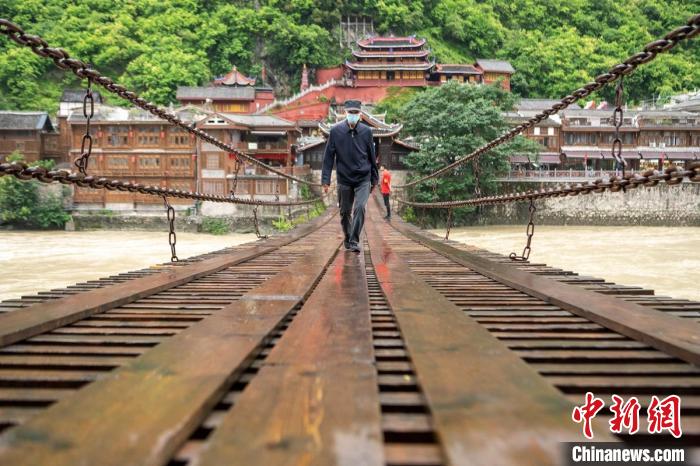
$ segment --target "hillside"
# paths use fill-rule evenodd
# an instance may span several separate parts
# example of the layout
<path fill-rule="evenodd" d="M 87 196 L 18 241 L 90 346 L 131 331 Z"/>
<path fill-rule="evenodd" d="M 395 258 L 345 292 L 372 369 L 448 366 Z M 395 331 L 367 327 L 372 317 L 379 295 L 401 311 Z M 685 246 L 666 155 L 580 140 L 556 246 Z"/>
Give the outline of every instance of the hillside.
<path fill-rule="evenodd" d="M 296 92 L 303 62 L 311 68 L 341 64 L 348 51 L 340 48 L 338 36 L 341 17 L 349 14 L 372 18 L 377 33 L 414 34 L 425 37 L 440 63 L 469 62 L 478 57 L 497 57 L 509 60 L 518 71 L 513 77 L 513 91 L 525 97 L 558 97 L 575 88 L 700 11 L 700 1 L 650 0 L 482 0 L 366 0 L 353 2 L 346 0 L 264 0 L 242 1 L 200 0 L 7 0 L 0 3 L 0 17 L 11 19 L 31 33 L 43 36 L 50 44 L 67 49 L 73 56 L 88 60 L 103 72 L 161 105 L 173 101 L 176 85 L 200 85 L 229 70 L 232 64 L 250 75 L 259 76 L 264 62 L 269 80 L 281 96 Z M 50 60 L 40 58 L 3 38 L 0 42 L 0 109 L 55 110 L 62 88 L 76 85 L 76 79 L 56 69 Z M 700 40 L 696 40 L 640 69 L 625 82 L 628 98 L 637 101 L 700 87 Z"/>

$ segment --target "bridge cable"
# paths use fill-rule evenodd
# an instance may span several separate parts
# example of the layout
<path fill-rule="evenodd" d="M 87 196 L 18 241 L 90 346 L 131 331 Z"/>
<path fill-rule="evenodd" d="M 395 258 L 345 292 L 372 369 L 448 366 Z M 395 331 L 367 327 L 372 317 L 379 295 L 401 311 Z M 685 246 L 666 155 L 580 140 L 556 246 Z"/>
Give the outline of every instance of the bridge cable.
<path fill-rule="evenodd" d="M 279 176 L 311 186 L 321 187 L 321 184 L 309 181 L 289 175 L 268 165 L 261 161 L 215 138 L 200 128 L 193 128 L 175 115 L 156 105 L 148 102 L 122 85 L 116 83 L 110 78 L 103 75 L 88 64 L 78 59 L 73 58 L 63 49 L 50 47 L 48 43 L 39 36 L 26 34 L 21 27 L 8 20 L 0 18 L 0 34 L 5 35 L 18 44 L 31 48 L 34 53 L 42 57 L 52 59 L 56 66 L 64 70 L 70 70 L 81 79 L 91 79 L 108 91 L 164 120 L 225 151 L 236 154 L 245 160 Z"/>

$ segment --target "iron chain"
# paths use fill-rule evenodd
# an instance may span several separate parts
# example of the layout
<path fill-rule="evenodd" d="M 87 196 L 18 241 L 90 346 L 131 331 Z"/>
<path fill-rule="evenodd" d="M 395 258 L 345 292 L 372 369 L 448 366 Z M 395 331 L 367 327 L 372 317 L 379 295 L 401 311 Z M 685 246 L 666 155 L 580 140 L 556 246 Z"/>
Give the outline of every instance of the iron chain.
<path fill-rule="evenodd" d="M 534 216 L 536 209 L 534 204 L 534 200 L 535 199 L 531 198 L 529 208 L 529 220 L 526 232 L 527 236 L 527 240 L 526 245 L 521 256 L 517 256 L 514 252 L 509 255 L 509 258 L 513 261 L 527 261 L 529 257 L 531 250 L 531 243 L 534 232 L 535 227 L 534 222 Z"/>
<path fill-rule="evenodd" d="M 259 228 L 259 220 L 257 214 L 258 207 L 257 205 L 253 208 L 253 212 L 254 222 L 255 233 L 258 239 L 265 239 L 269 236 L 265 235 L 261 235 Z"/>
<path fill-rule="evenodd" d="M 622 155 L 622 141 L 620 137 L 620 129 L 623 123 L 624 116 L 623 107 L 623 80 L 624 76 L 621 76 L 617 84 L 615 94 L 615 108 L 613 114 L 613 124 L 615 128 L 612 146 L 612 157 L 616 164 L 621 168 L 623 178 L 625 175 L 625 169 L 626 163 Z M 626 189 L 622 186 L 623 191 Z"/>
<path fill-rule="evenodd" d="M 682 169 L 675 166 L 667 168 L 663 171 L 648 170 L 640 174 L 638 173 L 627 174 L 623 177 L 612 177 L 608 179 L 599 179 L 585 183 L 578 183 L 572 186 L 568 184 L 554 188 L 543 188 L 536 191 L 520 192 L 461 200 L 426 203 L 413 202 L 397 199 L 400 204 L 414 207 L 427 208 L 442 208 L 447 209 L 455 207 L 487 205 L 491 205 L 535 199 L 583 195 L 594 193 L 601 193 L 607 190 L 614 192 L 621 190 L 622 188 L 633 189 L 640 186 L 647 187 L 655 186 L 662 182 L 669 185 L 678 185 L 686 179 L 691 182 L 700 182 L 700 162 L 694 162 L 689 165 L 688 170 Z"/>
<path fill-rule="evenodd" d="M 106 189 L 112 191 L 118 191 L 170 197 L 203 201 L 249 205 L 257 205 L 280 206 L 313 204 L 321 199 L 319 198 L 305 200 L 276 202 L 237 198 L 193 192 L 155 186 L 151 186 L 119 180 L 114 180 L 71 172 L 67 170 L 48 170 L 42 167 L 30 167 L 24 163 L 0 163 L 0 177 L 10 175 L 23 180 L 34 179 L 46 183 L 59 182 L 63 184 L 96 189 Z"/>
<path fill-rule="evenodd" d="M 311 186 L 321 187 L 321 183 L 316 183 L 292 176 L 274 168 L 251 156 L 215 138 L 201 129 L 192 127 L 175 115 L 156 105 L 147 101 L 128 89 L 124 86 L 116 83 L 110 78 L 101 74 L 83 61 L 73 58 L 63 49 L 50 47 L 48 43 L 39 36 L 26 34 L 22 28 L 8 20 L 0 18 L 0 34 L 5 35 L 18 44 L 29 47 L 39 56 L 52 59 L 56 66 L 64 70 L 69 70 L 82 79 L 91 79 L 111 93 L 115 94 L 122 98 L 160 118 L 227 152 L 233 153 L 247 161 L 275 174 L 294 181 Z"/>
<path fill-rule="evenodd" d="M 167 217 L 169 225 L 169 235 L 168 239 L 171 250 L 171 262 L 176 262 L 179 260 L 176 254 L 176 245 L 175 220 L 175 210 L 170 204 L 168 200 L 167 196 L 163 196 L 164 204 L 166 208 Z"/>
<path fill-rule="evenodd" d="M 91 129 L 91 120 L 94 115 L 94 99 L 92 91 L 92 79 L 88 77 L 88 83 L 85 95 L 83 101 L 83 114 L 86 120 L 86 129 L 81 142 L 80 157 L 75 162 L 75 164 L 81 174 L 87 175 L 87 170 L 93 146 L 93 140 L 90 129 Z M 89 113 L 88 110 L 88 103 L 89 105 Z"/>
<path fill-rule="evenodd" d="M 451 229 L 453 218 L 453 209 L 449 208 L 451 209 L 448 209 L 446 225 L 446 230 L 445 241 L 449 240 L 449 237 Z"/>

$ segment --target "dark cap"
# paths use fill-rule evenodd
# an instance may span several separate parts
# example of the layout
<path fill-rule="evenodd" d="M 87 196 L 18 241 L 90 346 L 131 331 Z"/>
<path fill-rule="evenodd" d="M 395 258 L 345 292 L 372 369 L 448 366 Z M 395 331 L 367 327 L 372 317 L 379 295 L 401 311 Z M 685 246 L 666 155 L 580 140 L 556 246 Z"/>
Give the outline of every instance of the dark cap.
<path fill-rule="evenodd" d="M 354 109 L 361 110 L 361 102 L 358 100 L 347 100 L 344 102 L 344 106 L 346 110 Z"/>

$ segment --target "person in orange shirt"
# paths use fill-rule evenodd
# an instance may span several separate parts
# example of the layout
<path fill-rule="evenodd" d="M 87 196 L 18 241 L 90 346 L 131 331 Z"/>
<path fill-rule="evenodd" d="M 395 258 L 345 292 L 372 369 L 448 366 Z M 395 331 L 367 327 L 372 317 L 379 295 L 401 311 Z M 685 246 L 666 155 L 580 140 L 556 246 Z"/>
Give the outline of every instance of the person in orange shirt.
<path fill-rule="evenodd" d="M 390 221 L 391 217 L 390 203 L 391 183 L 391 173 L 383 166 L 381 166 L 380 187 L 381 193 L 383 197 L 385 206 L 387 211 L 387 214 L 384 218 Z"/>

